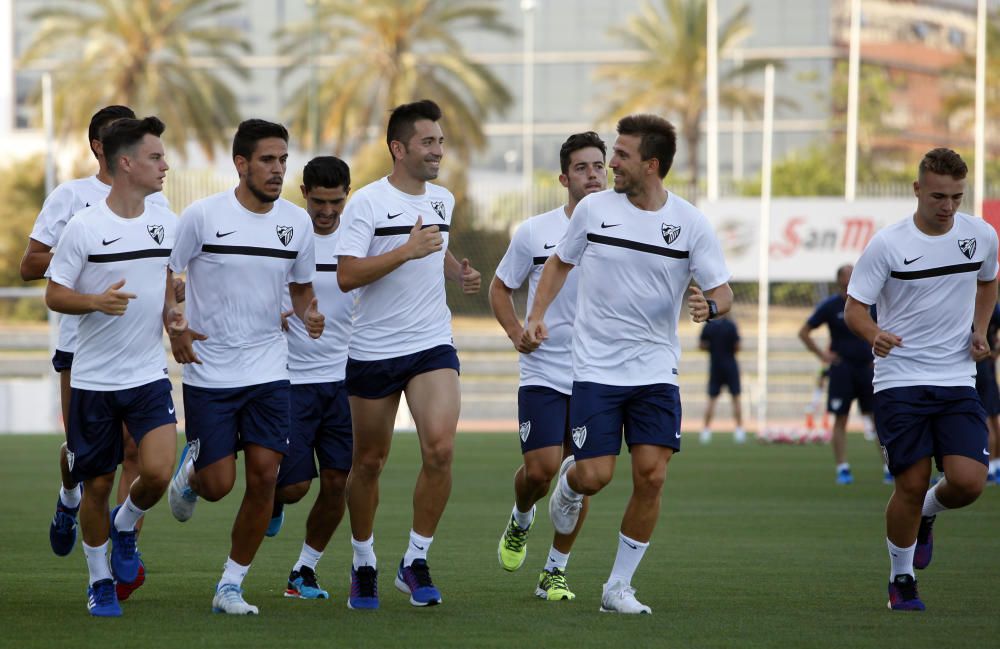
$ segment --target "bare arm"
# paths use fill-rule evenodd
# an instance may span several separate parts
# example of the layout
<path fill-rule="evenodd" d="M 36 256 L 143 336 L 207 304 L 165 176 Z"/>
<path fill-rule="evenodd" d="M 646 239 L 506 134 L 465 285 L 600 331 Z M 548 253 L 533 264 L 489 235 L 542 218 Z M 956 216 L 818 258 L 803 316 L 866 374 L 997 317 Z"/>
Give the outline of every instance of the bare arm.
<path fill-rule="evenodd" d="M 163 313 L 163 321 L 165 330 L 167 331 L 172 354 L 178 363 L 193 363 L 202 364 L 193 347 L 193 342 L 206 340 L 207 336 L 189 328 L 188 323 L 178 304 L 177 282 L 171 269 L 167 267 Z"/>
<path fill-rule="evenodd" d="M 971 344 L 971 354 L 976 361 L 982 360 L 990 356 L 990 349 L 986 337 L 990 319 L 997 301 L 997 278 L 987 282 L 978 281 L 977 286 L 972 337 Z"/>
<path fill-rule="evenodd" d="M 357 257 L 342 255 L 338 259 L 337 280 L 342 291 L 347 292 L 374 282 L 398 268 L 408 260 L 422 258 L 443 248 L 443 238 L 437 225 L 422 229 L 422 217 L 418 217 L 417 221 L 411 230 L 407 242 L 395 249 L 384 254 L 371 257 Z"/>
<path fill-rule="evenodd" d="M 43 278 L 53 257 L 51 247 L 33 239 L 29 238 L 27 247 L 20 263 L 20 275 L 23 281 L 31 281 Z"/>
<path fill-rule="evenodd" d="M 472 267 L 468 259 L 464 257 L 460 262 L 456 259 L 449 249 L 445 252 L 444 267 L 444 272 L 447 280 L 455 281 L 461 285 L 465 294 L 475 294 L 479 292 L 481 285 L 481 275 L 479 271 Z"/>
<path fill-rule="evenodd" d="M 870 344 L 875 354 L 880 357 L 886 357 L 894 347 L 901 346 L 903 342 L 901 338 L 887 331 L 880 329 L 870 315 L 870 305 L 863 304 L 852 297 L 848 296 L 845 307 L 844 314 L 845 323 L 853 333 Z"/>
<path fill-rule="evenodd" d="M 557 254 L 552 254 L 544 264 L 542 274 L 536 287 L 532 308 L 525 322 L 523 338 L 527 344 L 540 344 L 547 336 L 547 329 L 544 324 L 544 316 L 548 308 L 564 285 L 569 272 L 573 269 L 574 265 L 563 261 Z"/>
<path fill-rule="evenodd" d="M 96 312 L 100 312 L 108 315 L 119 316 L 124 314 L 127 308 L 129 300 L 136 298 L 135 294 L 119 291 L 126 284 L 124 279 L 113 284 L 101 294 L 83 294 L 50 280 L 47 286 L 45 297 L 46 304 L 51 310 L 72 315 L 81 315 Z"/>
<path fill-rule="evenodd" d="M 717 315 L 723 315 L 729 312 L 732 306 L 733 298 L 733 291 L 728 283 L 724 283 L 705 292 L 694 286 L 690 287 L 691 294 L 688 299 L 688 306 L 690 314 L 694 322 L 699 323 L 706 322 L 709 318 L 709 308 L 707 300 L 714 300 L 718 310 Z"/>
<path fill-rule="evenodd" d="M 488 293 L 491 308 L 495 317 L 513 344 L 516 350 L 522 353 L 530 353 L 538 348 L 538 344 L 529 344 L 522 340 L 524 329 L 517 315 L 513 301 L 513 290 L 508 287 L 498 278 L 494 277 L 490 285 Z"/>
<path fill-rule="evenodd" d="M 293 310 L 303 323 L 310 336 L 315 339 L 321 336 L 324 329 L 325 319 L 318 309 L 318 302 L 313 289 L 312 283 L 288 283 Z"/>
<path fill-rule="evenodd" d="M 806 348 L 815 355 L 823 364 L 828 364 L 834 361 L 833 355 L 829 352 L 820 348 L 811 337 L 811 332 L 815 329 L 806 321 L 802 326 L 798 332 L 798 336 Z M 846 318 L 846 309 L 845 311 L 845 320 Z"/>

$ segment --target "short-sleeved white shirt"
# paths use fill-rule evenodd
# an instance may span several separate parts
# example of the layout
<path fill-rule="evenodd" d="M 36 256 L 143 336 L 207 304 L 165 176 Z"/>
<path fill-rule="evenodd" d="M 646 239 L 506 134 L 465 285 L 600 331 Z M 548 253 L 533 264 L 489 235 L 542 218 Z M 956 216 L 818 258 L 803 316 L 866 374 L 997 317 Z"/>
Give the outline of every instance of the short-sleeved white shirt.
<path fill-rule="evenodd" d="M 847 293 L 862 304 L 877 304 L 879 328 L 902 338 L 902 346 L 893 348 L 886 358 L 875 357 L 874 390 L 920 385 L 949 386 L 974 386 L 976 370 L 970 351 L 977 281 L 990 281 L 998 275 L 998 237 L 993 227 L 981 219 L 957 212 L 951 230 L 944 235 L 932 236 L 919 231 L 912 215 L 879 231 L 871 240 L 855 266 Z"/>
<path fill-rule="evenodd" d="M 529 354 L 520 354 L 520 386 L 546 386 L 567 395 L 571 393 L 573 376 L 572 345 L 572 328 L 576 310 L 578 272 L 570 272 L 560 292 L 548 307 L 545 319 L 549 337 L 539 348 Z M 565 234 L 570 220 L 565 211 L 565 205 L 556 209 L 530 218 L 522 223 L 515 232 L 509 247 L 496 269 L 496 277 L 510 289 L 518 289 L 525 280 L 529 279 L 526 313 L 530 313 L 536 289 L 545 263 Z"/>
<path fill-rule="evenodd" d="M 126 282 L 121 291 L 136 294 L 122 316 L 110 316 L 97 311 L 79 316 L 78 340 L 71 376 L 71 387 L 99 391 L 129 389 L 161 379 L 167 375 L 162 322 L 167 264 L 177 229 L 177 217 L 167 209 L 147 202 L 143 215 L 128 219 L 117 216 L 108 207 L 104 199 L 78 212 L 63 232 L 49 269 L 50 280 L 83 294 L 100 294 L 122 279 Z"/>
<path fill-rule="evenodd" d="M 565 236 L 554 251 L 563 261 L 578 266 L 577 313 L 573 328 L 574 380 L 621 386 L 678 383 L 679 341 L 677 331 L 679 316 L 692 276 L 705 291 L 720 286 L 730 278 L 718 239 L 704 214 L 671 191 L 664 206 L 656 211 L 639 210 L 624 195 L 607 190 L 585 196 L 576 207 Z"/>
<path fill-rule="evenodd" d="M 183 383 L 197 387 L 222 388 L 240 387 L 288 379 L 286 342 L 280 327 L 281 306 L 288 282 L 310 283 L 315 275 L 314 244 L 312 224 L 305 210 L 283 199 L 274 202 L 269 212 L 260 214 L 247 210 L 238 202 L 232 189 L 194 202 L 183 212 L 170 266 L 176 274 L 187 270 L 186 315 L 190 328 L 207 336 L 207 340 L 194 342 L 194 348 L 203 363 L 184 365 Z"/>
<path fill-rule="evenodd" d="M 47 196 L 29 237 L 51 248 L 57 247 L 65 227 L 76 212 L 105 200 L 112 187 L 104 183 L 95 176 L 71 180 L 60 184 Z M 57 349 L 71 353 L 75 352 L 77 330 L 79 317 L 60 313 L 59 326 L 59 338 Z M 169 203 L 161 191 L 146 198 L 147 204 L 155 204 L 169 210 Z"/>
<path fill-rule="evenodd" d="M 359 288 L 349 351 L 350 359 L 369 361 L 397 357 L 452 343 L 451 318 L 445 295 L 444 260 L 455 201 L 451 193 L 442 187 L 428 183 L 424 195 L 411 195 L 397 189 L 384 177 L 356 191 L 342 215 L 341 235 L 336 250 L 337 256 L 372 257 L 387 253 L 406 243 L 418 217 L 422 217 L 424 227 L 436 225 L 441 228 L 444 243 L 442 249 L 425 257 L 408 261 L 378 280 Z"/>
<path fill-rule="evenodd" d="M 351 333 L 355 291 L 344 293 L 339 287 L 337 280 L 338 261 L 335 251 L 339 230 L 327 235 L 314 234 L 315 244 L 316 273 L 313 285 L 319 310 L 325 317 L 324 331 L 320 339 L 312 339 L 308 334 L 302 321 L 294 314 L 288 318 L 288 367 L 291 384 L 302 384 L 328 382 L 344 380 L 348 346 Z M 291 297 L 286 293 L 282 308 L 285 312 L 291 310 Z"/>

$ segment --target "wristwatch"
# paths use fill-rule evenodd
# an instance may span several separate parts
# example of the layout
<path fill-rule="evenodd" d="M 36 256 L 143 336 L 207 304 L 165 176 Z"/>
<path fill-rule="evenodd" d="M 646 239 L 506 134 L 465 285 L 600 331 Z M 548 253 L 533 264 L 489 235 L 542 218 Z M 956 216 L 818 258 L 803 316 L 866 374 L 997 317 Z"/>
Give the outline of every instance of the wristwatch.
<path fill-rule="evenodd" d="M 714 300 L 710 299 L 706 300 L 709 311 L 708 315 L 708 319 L 710 320 L 718 316 L 719 312 L 717 304 Z"/>

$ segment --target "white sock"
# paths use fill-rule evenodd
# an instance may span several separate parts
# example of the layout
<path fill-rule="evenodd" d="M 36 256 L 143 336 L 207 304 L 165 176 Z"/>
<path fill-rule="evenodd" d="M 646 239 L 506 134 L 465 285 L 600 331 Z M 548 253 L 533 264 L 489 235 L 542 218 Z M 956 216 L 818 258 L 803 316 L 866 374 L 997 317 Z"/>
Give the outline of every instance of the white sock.
<path fill-rule="evenodd" d="M 927 491 L 925 497 L 921 514 L 923 516 L 933 516 L 944 510 L 949 509 L 940 503 L 936 496 L 936 491 L 946 481 L 942 479 Z"/>
<path fill-rule="evenodd" d="M 907 548 L 901 548 L 895 545 L 887 538 L 886 541 L 890 556 L 891 565 L 890 582 L 898 575 L 902 574 L 914 576 L 913 567 L 913 559 L 916 546 L 916 542 Z"/>
<path fill-rule="evenodd" d="M 744 442 L 746 438 L 746 434 L 745 430 L 741 427 L 737 427 L 734 432 L 734 441 L 738 443 Z"/>
<path fill-rule="evenodd" d="M 359 567 L 366 566 L 370 566 L 377 569 L 376 557 L 374 551 L 374 534 L 368 540 L 360 541 L 352 537 L 351 542 L 353 549 L 353 567 L 356 571 Z"/>
<path fill-rule="evenodd" d="M 845 470 L 848 471 L 850 470 L 850 466 L 849 463 L 845 462 L 841 463 L 836 466 L 836 472 L 840 472 Z"/>
<path fill-rule="evenodd" d="M 240 587 L 251 565 L 244 566 L 227 557 L 224 567 L 223 573 L 217 588 L 227 584 L 233 584 Z"/>
<path fill-rule="evenodd" d="M 992 459 L 989 464 L 989 472 L 994 473 L 1000 468 L 1000 459 Z"/>
<path fill-rule="evenodd" d="M 619 541 L 617 555 L 608 582 L 610 583 L 619 580 L 630 586 L 632 577 L 650 543 L 640 542 L 630 538 L 619 532 Z"/>
<path fill-rule="evenodd" d="M 512 511 L 512 516 L 516 525 L 523 529 L 528 529 L 533 522 L 535 514 L 535 506 L 532 506 L 528 512 L 521 512 L 515 505 Z"/>
<path fill-rule="evenodd" d="M 423 537 L 411 529 L 409 537 L 409 543 L 403 559 L 403 567 L 409 566 L 417 559 L 422 559 L 426 561 L 428 549 L 433 541 L 433 537 Z"/>
<path fill-rule="evenodd" d="M 65 507 L 70 508 L 76 508 L 80 505 L 82 497 L 82 492 L 80 484 L 78 482 L 71 490 L 67 490 L 62 485 L 60 488 L 60 500 Z"/>
<path fill-rule="evenodd" d="M 888 465 L 884 463 L 883 466 L 883 470 L 885 474 L 890 475 L 891 475 L 890 472 Z"/>
<path fill-rule="evenodd" d="M 133 531 L 139 519 L 145 514 L 145 510 L 139 508 L 133 503 L 130 494 L 119 510 L 113 522 L 116 530 L 121 531 Z"/>
<path fill-rule="evenodd" d="M 864 433 L 869 434 L 869 435 L 875 432 L 874 424 L 872 418 L 866 415 L 862 416 L 863 427 Z"/>
<path fill-rule="evenodd" d="M 103 579 L 112 579 L 112 575 L 107 557 L 108 541 L 105 541 L 105 543 L 96 547 L 89 546 L 84 541 L 82 544 L 88 568 L 90 583 L 91 585 Z"/>
<path fill-rule="evenodd" d="M 543 569 L 550 572 L 555 568 L 565 571 L 569 559 L 570 553 L 562 553 L 553 546 L 551 546 L 549 551 L 547 560 Z"/>
<path fill-rule="evenodd" d="M 819 407 L 822 402 L 824 392 L 822 388 L 815 388 L 813 394 L 810 410 L 810 412 L 815 413 L 819 411 Z"/>
<path fill-rule="evenodd" d="M 324 552 L 316 550 L 304 542 L 297 562 L 293 568 L 294 571 L 298 571 L 303 567 L 308 567 L 315 571 L 317 565 Z"/>

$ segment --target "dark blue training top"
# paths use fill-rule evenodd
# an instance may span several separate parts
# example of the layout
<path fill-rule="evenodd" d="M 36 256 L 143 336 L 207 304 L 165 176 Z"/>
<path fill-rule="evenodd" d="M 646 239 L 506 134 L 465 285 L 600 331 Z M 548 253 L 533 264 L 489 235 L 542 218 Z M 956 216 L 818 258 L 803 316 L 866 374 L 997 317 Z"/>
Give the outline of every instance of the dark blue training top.
<path fill-rule="evenodd" d="M 995 348 L 997 344 L 997 336 L 1000 329 L 1000 304 L 995 305 L 989 322 L 987 334 L 987 340 L 991 349 Z M 992 376 L 991 368 L 995 365 L 995 361 L 991 358 L 977 362 L 977 374 L 982 374 L 989 371 Z"/>
<path fill-rule="evenodd" d="M 844 321 L 845 298 L 838 293 L 831 296 L 819 304 L 806 323 L 812 328 L 817 328 L 824 324 L 828 325 L 831 341 L 831 350 L 837 354 L 843 360 L 852 364 L 866 365 L 872 363 L 873 358 L 871 347 L 868 343 L 851 332 Z"/>
<path fill-rule="evenodd" d="M 703 328 L 700 338 L 702 342 L 707 343 L 710 359 L 710 365 L 715 366 L 728 366 L 735 362 L 736 349 L 740 339 L 736 324 L 728 318 L 708 321 Z"/>

